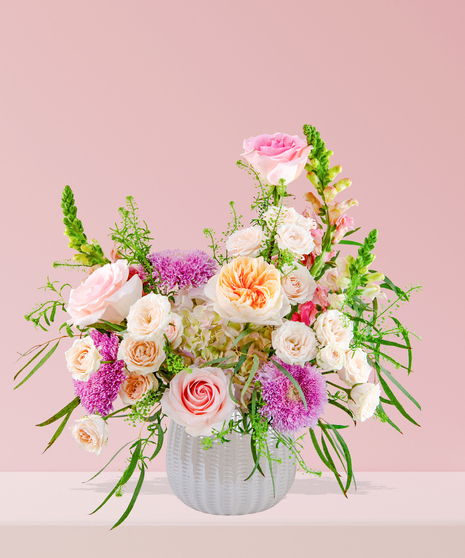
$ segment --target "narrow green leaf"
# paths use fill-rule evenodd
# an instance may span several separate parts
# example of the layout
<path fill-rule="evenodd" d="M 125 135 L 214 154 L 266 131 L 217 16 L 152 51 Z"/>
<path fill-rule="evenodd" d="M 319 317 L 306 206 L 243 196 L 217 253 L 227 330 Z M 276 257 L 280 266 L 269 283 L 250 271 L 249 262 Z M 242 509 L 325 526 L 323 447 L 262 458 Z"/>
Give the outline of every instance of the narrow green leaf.
<path fill-rule="evenodd" d="M 232 348 L 243 338 L 248 335 L 252 332 L 249 328 L 248 330 L 248 325 L 246 325 L 244 329 L 238 336 L 235 340 L 231 347 Z"/>
<path fill-rule="evenodd" d="M 354 421 L 352 412 L 347 408 L 345 407 L 340 403 L 336 401 L 329 398 L 328 400 L 328 404 L 330 404 L 338 408 L 343 411 L 350 416 L 350 417 Z"/>
<path fill-rule="evenodd" d="M 245 408 L 247 406 L 244 400 L 244 397 L 255 375 L 259 365 L 259 360 L 258 356 L 254 354 L 253 357 L 253 363 L 251 371 L 250 371 L 248 379 L 247 379 L 241 392 L 241 402 Z"/>
<path fill-rule="evenodd" d="M 352 235 L 357 232 L 357 231 L 361 229 L 361 227 L 359 227 L 354 230 L 350 231 L 345 234 L 343 238 L 347 238 L 345 237 Z"/>
<path fill-rule="evenodd" d="M 109 329 L 113 329 L 115 331 L 122 331 L 126 330 L 126 326 L 118 325 L 120 324 L 115 324 L 111 322 L 101 319 L 100 322 L 106 325 Z"/>
<path fill-rule="evenodd" d="M 48 343 L 39 351 L 28 361 L 26 365 L 25 365 L 18 371 L 14 377 L 14 380 L 17 380 L 16 379 L 20 373 L 36 359 L 49 345 L 49 343 Z"/>
<path fill-rule="evenodd" d="M 66 330 L 69 337 L 73 338 L 74 336 L 74 335 L 70 327 L 66 322 L 65 324 Z"/>
<path fill-rule="evenodd" d="M 389 378 L 392 383 L 394 383 L 403 394 L 412 401 L 419 410 L 421 410 L 421 406 L 420 405 L 412 395 L 404 388 L 390 372 L 381 365 L 378 362 L 378 365 L 381 369 L 387 378 Z"/>
<path fill-rule="evenodd" d="M 231 355 L 231 356 L 214 359 L 205 363 L 200 366 L 199 367 L 199 368 L 203 368 L 209 366 L 219 363 L 222 363 L 234 357 L 234 355 Z"/>
<path fill-rule="evenodd" d="M 344 485 L 343 485 L 339 474 L 337 471 L 336 467 L 327 447 L 325 440 L 322 433 L 321 438 L 321 442 L 323 449 L 323 450 L 328 461 L 331 465 L 331 470 L 332 470 L 337 482 L 346 498 L 347 498 L 347 495 L 344 489 Z"/>
<path fill-rule="evenodd" d="M 332 469 L 330 464 L 325 457 L 318 443 L 318 441 L 315 434 L 313 429 L 310 428 L 309 431 L 313 445 L 320 459 L 326 467 L 328 467 L 333 473 L 338 472 Z"/>
<path fill-rule="evenodd" d="M 407 345 L 405 345 L 395 342 L 380 338 L 374 338 L 370 336 L 365 336 L 364 338 L 367 342 L 372 343 L 378 345 L 386 345 L 404 349 L 407 349 L 411 351 L 411 347 Z"/>
<path fill-rule="evenodd" d="M 57 413 L 50 418 L 45 421 L 41 423 L 35 426 L 42 427 L 51 424 L 68 413 L 73 410 L 78 406 L 81 398 L 77 397 L 74 399 L 62 409 Z"/>
<path fill-rule="evenodd" d="M 57 430 L 52 437 L 48 444 L 43 453 L 49 449 L 58 438 L 61 434 L 71 415 L 73 409 L 71 409 L 66 415 Z"/>
<path fill-rule="evenodd" d="M 407 372 L 409 376 L 412 371 L 412 360 L 413 358 L 411 346 L 409 335 L 407 331 L 402 325 L 400 321 L 396 318 L 392 316 L 390 316 L 393 321 L 395 322 L 399 329 L 406 343 L 409 347 L 408 354 L 408 370 Z"/>
<path fill-rule="evenodd" d="M 86 481 L 83 482 L 85 483 L 90 482 L 106 469 L 109 464 L 113 461 L 120 452 L 130 444 L 133 442 L 132 439 L 131 441 L 127 443 L 116 452 L 113 456 L 101 470 L 89 479 Z"/>
<path fill-rule="evenodd" d="M 341 435 L 338 431 L 338 428 L 334 425 L 327 423 L 328 427 L 333 430 L 342 448 L 344 453 L 347 466 L 347 480 L 345 489 L 347 493 L 347 491 L 350 487 L 353 478 L 353 472 L 352 461 L 349 449 L 345 441 Z"/>
<path fill-rule="evenodd" d="M 58 346 L 60 342 L 61 341 L 57 341 L 57 342 L 53 347 L 41 360 L 33 369 L 14 389 L 18 388 L 23 384 L 50 358 L 55 351 Z"/>
<path fill-rule="evenodd" d="M 380 284 L 380 287 L 393 291 L 397 296 L 400 300 L 408 301 L 409 299 L 408 295 L 400 288 L 395 285 L 387 276 L 384 276 L 384 283 Z M 373 271 L 374 273 L 378 273 L 374 270 Z"/>
<path fill-rule="evenodd" d="M 288 371 L 275 361 L 272 359 L 270 359 L 273 364 L 290 380 L 298 392 L 301 398 L 305 408 L 307 411 L 308 407 L 307 402 L 304 394 L 299 383 L 297 381 Z"/>
<path fill-rule="evenodd" d="M 124 472 L 122 476 L 115 486 L 100 505 L 92 512 L 89 514 L 91 515 L 97 512 L 101 508 L 105 505 L 105 504 L 111 497 L 116 491 L 119 487 L 125 485 L 130 479 L 136 467 L 137 463 L 139 459 L 141 448 L 141 440 L 139 440 L 136 442 L 134 451 L 130 459 L 130 463 Z"/>
<path fill-rule="evenodd" d="M 158 432 L 157 433 L 157 444 L 155 449 L 151 457 L 150 456 L 150 461 L 154 459 L 159 453 L 160 452 L 163 445 L 164 437 L 164 433 L 163 428 L 160 421 L 156 424 Z"/>
<path fill-rule="evenodd" d="M 384 409 L 381 403 L 379 403 L 378 407 L 384 414 L 387 418 L 387 423 L 391 426 L 401 434 L 403 434 L 403 433 L 397 425 L 389 418 Z"/>
<path fill-rule="evenodd" d="M 55 317 L 58 304 L 54 304 L 51 312 L 50 319 L 51 322 L 54 322 Z"/>
<path fill-rule="evenodd" d="M 363 247 L 363 244 L 355 241 L 345 240 L 341 240 L 340 239 L 339 244 L 352 245 Z"/>
<path fill-rule="evenodd" d="M 138 497 L 142 487 L 144 481 L 145 475 L 145 467 L 142 465 L 140 468 L 140 475 L 135 489 L 129 504 L 127 508 L 123 514 L 117 522 L 112 526 L 111 530 L 115 529 L 118 526 L 126 519 L 132 510 Z"/>
<path fill-rule="evenodd" d="M 416 426 L 420 426 L 405 410 L 401 404 L 397 399 L 392 391 L 389 387 L 387 383 L 382 376 L 378 369 L 378 377 L 384 391 L 389 398 L 402 415 L 408 420 Z"/>

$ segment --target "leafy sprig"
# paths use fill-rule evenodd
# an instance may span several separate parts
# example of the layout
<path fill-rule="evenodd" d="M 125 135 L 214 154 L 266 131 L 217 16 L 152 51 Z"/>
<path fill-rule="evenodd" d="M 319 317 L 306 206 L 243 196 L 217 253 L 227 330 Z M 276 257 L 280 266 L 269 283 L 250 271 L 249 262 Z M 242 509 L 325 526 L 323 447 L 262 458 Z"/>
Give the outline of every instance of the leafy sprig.
<path fill-rule="evenodd" d="M 32 322 L 36 328 L 39 327 L 44 331 L 48 331 L 48 329 L 55 320 L 57 310 L 61 308 L 64 312 L 66 302 L 62 294 L 64 288 L 68 287 L 72 288 L 70 284 L 66 283 L 57 289 L 55 285 L 59 281 L 50 281 L 48 276 L 46 285 L 39 288 L 45 291 L 51 291 L 59 298 L 48 300 L 35 306 L 31 311 L 24 316 L 25 320 Z"/>

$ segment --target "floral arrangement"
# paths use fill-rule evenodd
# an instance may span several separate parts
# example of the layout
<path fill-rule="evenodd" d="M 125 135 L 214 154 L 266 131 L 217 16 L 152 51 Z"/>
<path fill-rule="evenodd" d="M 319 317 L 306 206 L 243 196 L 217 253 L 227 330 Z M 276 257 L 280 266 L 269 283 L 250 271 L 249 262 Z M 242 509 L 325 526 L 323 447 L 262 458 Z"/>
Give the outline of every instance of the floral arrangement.
<path fill-rule="evenodd" d="M 114 527 L 126 519 L 141 489 L 147 467 L 161 450 L 166 430 L 165 416 L 185 427 L 187 433 L 200 439 L 206 452 L 214 444 L 226 443 L 232 431 L 250 436 L 254 467 L 250 474 L 269 474 L 261 463 L 272 460 L 266 439 L 270 431 L 287 447 L 303 472 L 322 474 L 306 465 L 301 453 L 306 433 L 320 460 L 334 475 L 345 496 L 354 479 L 350 453 L 341 433 L 349 424 L 331 424 L 324 416 L 329 405 L 335 407 L 345 421 L 355 424 L 374 417 L 400 431 L 385 409 L 396 410 L 408 421 L 417 424 L 401 403 L 402 396 L 421 407 L 396 378 L 392 369 L 412 372 L 411 332 L 392 314 L 418 287 L 402 290 L 383 274 L 371 268 L 378 231 L 372 230 L 362 243 L 348 238 L 359 230 L 346 212 L 357 200 L 336 201 L 337 195 L 352 185 L 348 178 L 336 179 L 343 169 L 329 164 L 332 155 L 314 127 L 305 125 L 305 139 L 284 134 L 263 135 L 246 140 L 240 166 L 255 180 L 256 192 L 251 208 L 256 212 L 249 227 L 244 227 L 232 201 L 232 221 L 219 240 L 211 229 L 204 229 L 213 255 L 197 250 L 152 251 L 150 232 L 131 196 L 119 211 L 121 221 L 110 232 L 115 248 L 106 256 L 97 240 L 89 241 L 78 217 L 73 192 L 66 185 L 62 198 L 65 230 L 74 259 L 53 264 L 83 270 L 89 275 L 76 287 L 47 280 L 44 290 L 53 295 L 24 317 L 46 332 L 63 310 L 69 316 L 59 328 L 60 336 L 27 351 L 22 357 L 33 355 L 14 378 L 31 369 L 15 388 L 23 384 L 46 363 L 65 339 L 73 340 L 64 357 L 74 388 L 74 399 L 53 416 L 37 426 L 43 427 L 61 420 L 46 449 L 57 440 L 77 408 L 80 415 L 69 429 L 82 449 L 99 455 L 108 441 L 110 421 L 120 418 L 134 426 L 140 425 L 137 436 L 117 452 L 130 446 L 125 471 L 102 505 L 113 495 L 120 496 L 136 470 L 140 477 L 127 509 Z M 289 202 L 288 185 L 305 172 L 312 189 L 303 195 L 309 206 L 300 214 Z M 358 251 L 355 255 L 340 255 L 341 248 Z M 402 350 L 406 356 L 404 365 L 397 359 Z"/>

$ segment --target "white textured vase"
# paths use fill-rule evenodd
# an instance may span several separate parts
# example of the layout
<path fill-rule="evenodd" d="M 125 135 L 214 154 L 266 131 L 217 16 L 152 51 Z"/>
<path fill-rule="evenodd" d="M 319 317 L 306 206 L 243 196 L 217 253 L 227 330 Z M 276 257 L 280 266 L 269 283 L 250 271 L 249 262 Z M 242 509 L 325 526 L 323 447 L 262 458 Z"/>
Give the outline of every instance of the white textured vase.
<path fill-rule="evenodd" d="M 261 466 L 265 476 L 256 471 L 249 480 L 245 481 L 253 469 L 254 463 L 251 453 L 250 435 L 242 436 L 235 432 L 226 437 L 232 441 L 227 443 L 215 444 L 210 449 L 204 450 L 201 444 L 201 438 L 188 435 L 183 427 L 171 420 L 169 429 L 166 459 L 167 476 L 171 487 L 176 496 L 186 505 L 201 512 L 218 515 L 240 515 L 256 513 L 271 508 L 282 500 L 290 489 L 294 481 L 296 470 L 295 460 L 291 458 L 288 449 L 281 443 L 277 449 L 275 437 L 270 433 L 268 437 L 268 444 L 273 457 L 281 458 L 282 463 L 273 462 L 272 467 L 275 486 L 274 492 L 267 458 L 261 458 Z"/>

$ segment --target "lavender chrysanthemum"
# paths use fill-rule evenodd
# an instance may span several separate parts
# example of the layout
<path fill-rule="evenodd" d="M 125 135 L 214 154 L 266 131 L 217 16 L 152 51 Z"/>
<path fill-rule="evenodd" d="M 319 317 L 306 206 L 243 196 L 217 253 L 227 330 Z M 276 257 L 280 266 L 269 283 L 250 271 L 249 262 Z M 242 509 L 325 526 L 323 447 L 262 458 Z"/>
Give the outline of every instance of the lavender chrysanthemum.
<path fill-rule="evenodd" d="M 325 405 L 327 403 L 326 380 L 316 368 L 307 363 L 304 367 L 297 365 L 289 365 L 276 358 L 276 362 L 288 371 L 298 382 L 303 392 L 307 402 L 307 411 L 298 392 L 293 384 L 272 362 L 268 362 L 261 367 L 256 377 L 260 382 L 262 397 L 266 403 L 260 410 L 261 415 L 271 420 L 271 426 L 281 433 L 288 434 L 299 431 L 303 428 L 315 428 L 319 417 L 323 414 Z"/>
<path fill-rule="evenodd" d="M 217 269 L 217 264 L 208 254 L 200 250 L 195 249 L 191 250 L 167 250 L 151 254 L 149 259 L 155 269 L 153 276 L 156 281 L 160 281 L 163 287 L 169 290 L 176 288 L 183 289 L 189 287 L 199 287 L 205 284 L 215 273 Z"/>
<path fill-rule="evenodd" d="M 113 407 L 112 403 L 116 399 L 120 387 L 125 377 L 123 372 L 124 364 L 124 360 L 116 360 L 118 351 L 119 343 L 117 335 L 113 333 L 109 336 L 92 329 L 90 334 L 101 355 L 103 361 L 111 360 L 116 362 L 101 365 L 98 371 L 92 374 L 87 382 L 73 380 L 76 395 L 80 397 L 81 403 L 89 414 L 98 413 L 104 416 L 111 412 Z"/>

